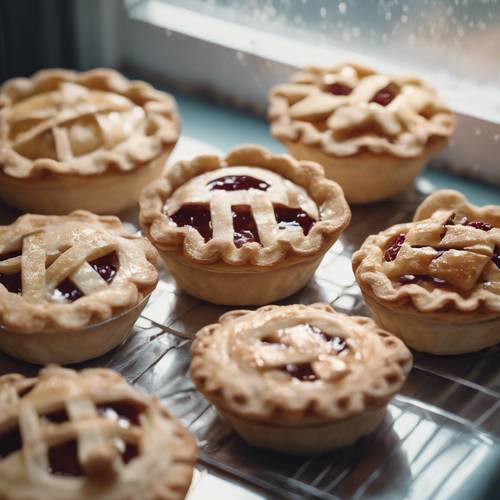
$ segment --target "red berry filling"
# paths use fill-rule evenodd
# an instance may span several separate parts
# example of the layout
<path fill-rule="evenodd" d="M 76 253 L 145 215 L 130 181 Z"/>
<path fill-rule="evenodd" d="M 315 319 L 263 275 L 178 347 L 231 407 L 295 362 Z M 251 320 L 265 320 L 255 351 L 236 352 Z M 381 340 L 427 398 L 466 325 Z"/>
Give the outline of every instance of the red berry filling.
<path fill-rule="evenodd" d="M 295 364 L 291 363 L 282 367 L 281 370 L 296 378 L 301 381 L 314 381 L 318 378 L 312 367 L 311 363 L 307 362 L 305 363 Z M 322 331 L 316 326 L 305 324 L 304 326 L 309 327 L 313 332 L 321 337 L 325 341 L 335 350 L 337 354 L 346 349 L 347 343 L 343 338 L 336 336 L 332 336 Z M 261 342 L 265 344 L 281 344 L 280 340 L 272 335 L 269 335 L 262 338 Z"/>
<path fill-rule="evenodd" d="M 8 252 L 0 255 L 0 261 L 4 261 L 21 255 L 22 254 L 21 250 L 13 250 L 15 251 Z"/>
<path fill-rule="evenodd" d="M 78 457 L 78 448 L 77 443 L 74 439 L 70 441 L 67 441 L 49 448 L 48 456 L 49 460 L 49 472 L 55 475 L 68 476 L 83 476 L 84 472 L 80 464 Z"/>
<path fill-rule="evenodd" d="M 340 83 L 331 83 L 323 85 L 324 90 L 331 93 L 335 95 L 340 95 L 344 96 L 348 95 L 352 92 L 352 88 L 346 85 L 344 85 Z"/>
<path fill-rule="evenodd" d="M 22 279 L 21 274 L 19 271 L 18 273 L 8 274 L 4 273 L 0 273 L 0 282 L 9 292 L 17 294 L 22 294 Z"/>
<path fill-rule="evenodd" d="M 171 217 L 172 221 L 179 227 L 190 226 L 196 229 L 207 243 L 212 237 L 212 228 L 210 208 L 208 205 L 200 204 L 185 204 L 176 212 Z"/>
<path fill-rule="evenodd" d="M 143 412 L 144 408 L 141 404 L 131 401 L 116 401 L 118 402 L 104 403 L 97 405 L 98 410 L 101 415 L 106 418 L 118 422 L 121 427 L 129 427 L 132 425 L 136 426 L 140 425 L 140 416 Z"/>
<path fill-rule="evenodd" d="M 62 423 L 67 422 L 69 419 L 68 415 L 65 409 L 60 409 L 62 410 L 57 410 L 42 416 L 42 419 L 48 422 L 53 423 L 59 424 Z"/>
<path fill-rule="evenodd" d="M 301 364 L 288 364 L 282 369 L 293 377 L 301 381 L 309 381 L 309 382 L 317 380 L 317 376 L 312 367 L 310 363 L 305 363 Z"/>
<path fill-rule="evenodd" d="M 228 175 L 210 181 L 207 185 L 211 191 L 216 190 L 232 191 L 241 190 L 257 189 L 260 190 L 265 191 L 271 186 L 267 182 L 245 175 Z"/>
<path fill-rule="evenodd" d="M 15 426 L 15 428 L 9 430 L 0 435 L 0 460 L 15 452 L 21 449 L 22 445 L 22 441 L 19 428 Z"/>
<path fill-rule="evenodd" d="M 279 229 L 283 229 L 297 227 L 301 227 L 303 232 L 306 236 L 316 221 L 307 214 L 306 212 L 299 208 L 293 208 L 282 205 L 274 205 L 274 210 L 275 216 Z"/>
<path fill-rule="evenodd" d="M 116 252 L 111 252 L 111 253 L 89 262 L 89 265 L 108 283 L 112 282 L 119 268 L 119 259 Z M 83 293 L 78 288 L 69 277 L 68 277 L 59 284 L 57 288 L 60 295 L 67 301 L 73 302 L 82 297 Z"/>
<path fill-rule="evenodd" d="M 406 234 L 402 233 L 396 237 L 396 238 L 393 243 L 384 253 L 384 260 L 388 262 L 393 261 L 395 260 L 406 238 Z"/>
<path fill-rule="evenodd" d="M 493 255 L 492 259 L 496 266 L 500 269 L 500 248 L 499 246 L 495 246 Z"/>
<path fill-rule="evenodd" d="M 238 205 L 231 208 L 233 221 L 234 235 L 233 239 L 235 246 L 239 248 L 246 243 L 256 242 L 260 244 L 260 240 L 257 227 L 250 207 L 245 205 Z"/>
<path fill-rule="evenodd" d="M 376 93 L 371 100 L 371 102 L 373 102 L 377 103 L 382 106 L 387 106 L 395 98 L 396 94 L 391 86 L 388 86 Z"/>

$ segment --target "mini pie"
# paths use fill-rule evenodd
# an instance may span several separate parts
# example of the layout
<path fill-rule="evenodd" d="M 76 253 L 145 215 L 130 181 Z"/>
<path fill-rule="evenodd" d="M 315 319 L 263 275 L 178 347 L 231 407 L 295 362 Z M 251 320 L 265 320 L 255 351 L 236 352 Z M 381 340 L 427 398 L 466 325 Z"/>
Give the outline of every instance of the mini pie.
<path fill-rule="evenodd" d="M 354 443 L 363 435 L 373 431 L 383 418 L 388 400 L 401 388 L 412 365 L 412 355 L 400 340 L 377 327 L 371 319 L 364 317 L 350 317 L 336 312 L 326 303 L 313 305 L 267 306 L 254 311 L 239 310 L 224 314 L 216 324 L 209 325 L 199 331 L 192 346 L 190 374 L 199 391 L 216 406 L 220 413 L 248 443 L 258 447 L 295 454 L 321 453 Z"/>
<path fill-rule="evenodd" d="M 269 117 L 273 136 L 284 144 L 296 159 L 318 161 L 324 168 L 327 176 L 341 185 L 349 203 L 364 203 L 382 200 L 394 196 L 411 184 L 429 159 L 445 146 L 454 129 L 454 117 L 450 109 L 439 99 L 434 90 L 416 77 L 388 76 L 356 64 L 344 64 L 332 67 L 309 67 L 293 76 L 291 82 L 274 87 L 270 93 Z"/>
<path fill-rule="evenodd" d="M 158 254 L 146 239 L 128 233 L 116 216 L 99 216 L 83 211 L 77 211 L 67 216 L 23 215 L 10 226 L 0 226 L 0 349 L 13 356 L 31 362 L 42 364 L 54 362 L 64 364 L 77 362 L 98 356 L 110 350 L 126 338 L 160 276 L 154 264 Z"/>
<path fill-rule="evenodd" d="M 167 267 L 182 289 L 194 296 L 214 303 L 234 305 L 266 304 L 290 295 L 304 286 L 312 276 L 323 256 L 350 221 L 350 211 L 340 187 L 334 182 L 326 179 L 320 166 L 311 162 L 299 162 L 286 155 L 276 155 L 256 146 L 249 145 L 236 148 L 224 158 L 213 156 L 200 156 L 189 162 L 181 162 L 168 170 L 164 178 L 151 184 L 142 194 L 140 220 L 146 235 L 158 249 Z"/>
<path fill-rule="evenodd" d="M 167 159 L 179 137 L 179 120 L 174 99 L 170 95 L 156 90 L 144 82 L 130 81 L 117 72 L 109 69 L 97 69 L 81 73 L 64 70 L 43 70 L 28 79 L 18 78 L 7 81 L 0 89 L 0 199 L 23 211 L 50 214 L 66 214 L 75 209 L 86 209 L 98 213 L 117 213 L 136 204 L 143 187 L 162 174 Z"/>
<path fill-rule="evenodd" d="M 186 429 L 161 406 L 159 400 L 147 396 L 132 388 L 119 374 L 107 369 L 88 369 L 78 372 L 53 366 L 41 370 L 38 377 L 29 379 L 15 373 L 0 377 L 0 498 L 7 500 L 124 500 L 129 499 L 160 500 L 184 499 L 189 487 L 197 454 L 195 442 Z"/>
<path fill-rule="evenodd" d="M 353 257 L 353 268 L 367 305 L 376 322 L 404 340 L 407 345 L 420 351 L 436 354 L 457 354 L 477 351 L 500 343 L 500 206 L 479 207 L 469 204 L 462 194 L 451 190 L 443 190 L 430 195 L 416 211 L 413 222 L 396 225 L 376 235 L 369 236 L 360 249 Z"/>

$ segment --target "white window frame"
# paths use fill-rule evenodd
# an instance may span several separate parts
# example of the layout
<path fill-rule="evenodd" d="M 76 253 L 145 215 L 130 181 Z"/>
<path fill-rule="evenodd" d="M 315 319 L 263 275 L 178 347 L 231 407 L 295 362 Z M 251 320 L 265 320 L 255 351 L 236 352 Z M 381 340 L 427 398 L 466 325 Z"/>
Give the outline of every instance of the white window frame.
<path fill-rule="evenodd" d="M 115 67 L 159 83 L 165 83 L 191 93 L 204 93 L 237 107 L 246 108 L 261 114 L 265 113 L 268 89 L 276 84 L 287 80 L 291 73 L 302 66 L 313 63 L 329 64 L 353 59 L 387 72 L 408 72 L 407 68 L 336 48 L 331 50 L 258 30 L 155 0 L 138 0 L 126 9 L 124 0 L 87 0 L 75 3 L 80 67 L 84 69 L 99 66 Z M 491 95 L 481 95 L 473 83 L 451 82 L 432 74 L 421 74 L 436 87 L 457 113 L 457 129 L 449 147 L 439 155 L 435 163 L 461 174 L 482 179 L 500 186 L 500 100 L 491 101 Z"/>

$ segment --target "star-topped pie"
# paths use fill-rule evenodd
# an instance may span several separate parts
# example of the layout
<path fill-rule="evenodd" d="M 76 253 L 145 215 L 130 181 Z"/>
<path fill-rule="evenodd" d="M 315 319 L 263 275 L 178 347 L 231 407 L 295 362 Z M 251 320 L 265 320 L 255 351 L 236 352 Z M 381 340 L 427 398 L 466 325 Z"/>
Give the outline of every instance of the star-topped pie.
<path fill-rule="evenodd" d="M 104 369 L 87 369 L 80 372 L 51 366 L 41 370 L 37 378 L 28 378 L 15 374 L 0 376 L 0 498 L 8 500 L 123 500 L 127 499 L 162 500 L 184 499 L 189 487 L 196 458 L 196 444 L 186 429 L 161 406 L 160 402 L 135 390 L 117 373 Z"/>
<path fill-rule="evenodd" d="M 221 414 L 247 442 L 258 447 L 292 453 L 321 453 L 354 443 L 359 438 L 375 429 L 383 418 L 388 400 L 401 388 L 412 365 L 412 356 L 400 340 L 388 333 L 377 328 L 371 319 L 364 317 L 350 317 L 336 312 L 327 304 L 266 306 L 254 311 L 232 311 L 221 316 L 218 323 L 207 326 L 198 332 L 192 347 L 191 377 L 200 392 L 215 405 Z"/>
<path fill-rule="evenodd" d="M 477 207 L 468 203 L 463 195 L 455 191 L 445 190 L 436 192 L 426 199 L 417 210 L 413 222 L 393 226 L 379 234 L 370 236 L 353 258 L 353 267 L 367 305 L 378 324 L 399 336 L 410 346 L 418 350 L 438 354 L 456 354 L 476 351 L 500 343 L 500 206 Z"/>
<path fill-rule="evenodd" d="M 52 362 L 73 363 L 103 354 L 124 340 L 157 283 L 159 274 L 154 264 L 158 254 L 146 239 L 128 233 L 115 216 L 98 216 L 81 210 L 66 216 L 23 215 L 13 225 L 0 227 L 0 349 L 23 360 L 42 364 Z"/>
<path fill-rule="evenodd" d="M 332 67 L 309 67 L 293 76 L 290 83 L 278 85 L 271 90 L 269 116 L 273 136 L 282 142 L 296 159 L 318 161 L 325 169 L 326 175 L 340 184 L 349 203 L 366 203 L 392 197 L 407 187 L 419 173 L 429 159 L 445 146 L 454 129 L 454 119 L 451 111 L 439 98 L 433 90 L 418 78 L 386 75 L 356 64 L 343 64 Z"/>
<path fill-rule="evenodd" d="M 159 250 L 167 267 L 182 289 L 196 297 L 215 303 L 237 305 L 269 303 L 290 295 L 301 288 L 311 277 L 325 253 L 350 221 L 350 211 L 340 187 L 334 182 L 326 179 L 320 166 L 311 162 L 299 162 L 286 155 L 275 155 L 257 146 L 240 146 L 223 158 L 212 156 L 200 156 L 189 162 L 181 162 L 169 169 L 164 178 L 151 184 L 142 194 L 140 220 L 147 236 Z"/>
<path fill-rule="evenodd" d="M 166 160 L 177 141 L 179 134 L 179 121 L 174 99 L 170 95 L 157 91 L 144 82 L 130 81 L 114 70 L 97 69 L 81 73 L 63 70 L 42 70 L 29 79 L 19 78 L 7 81 L 0 89 L 0 199 L 17 208 L 29 212 L 53 214 L 65 214 L 76 209 L 86 209 L 98 213 L 116 213 L 136 204 L 142 188 L 163 173 Z"/>

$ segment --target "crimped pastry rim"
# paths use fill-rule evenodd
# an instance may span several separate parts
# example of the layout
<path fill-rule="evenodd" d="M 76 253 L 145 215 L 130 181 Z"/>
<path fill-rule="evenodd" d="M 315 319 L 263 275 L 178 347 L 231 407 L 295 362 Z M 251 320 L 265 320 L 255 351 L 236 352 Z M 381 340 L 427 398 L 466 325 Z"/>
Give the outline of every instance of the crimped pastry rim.
<path fill-rule="evenodd" d="M 333 181 L 326 179 L 322 168 L 319 164 L 307 161 L 298 161 L 288 155 L 272 153 L 257 145 L 242 145 L 233 149 L 223 158 L 211 155 L 201 155 L 190 161 L 181 161 L 169 168 L 163 178 L 153 182 L 143 190 L 140 201 L 140 222 L 145 234 L 161 252 L 173 252 L 180 251 L 185 258 L 196 264 L 214 264 L 219 262 L 232 265 L 272 266 L 283 261 L 289 256 L 300 258 L 308 258 L 319 255 L 327 249 L 350 222 L 351 213 L 340 186 Z M 172 226 L 163 211 L 164 202 L 180 185 L 205 172 L 241 165 L 264 168 L 279 174 L 304 188 L 320 209 L 324 204 L 333 214 L 329 219 L 322 218 L 316 222 L 307 236 L 302 241 L 311 243 L 305 248 L 295 247 L 291 241 L 276 241 L 272 247 L 265 247 L 254 245 L 244 245 L 235 251 L 234 246 L 214 239 L 202 245 L 195 243 L 189 228 Z M 318 200 L 325 200 L 320 204 Z"/>
<path fill-rule="evenodd" d="M 314 149 L 319 148 L 326 155 L 338 158 L 346 157 L 347 158 L 366 153 L 378 156 L 388 155 L 399 158 L 414 158 L 428 155 L 434 148 L 436 141 L 447 141 L 454 131 L 455 123 L 453 112 L 441 103 L 443 108 L 442 112 L 447 114 L 450 122 L 448 131 L 437 134 L 431 134 L 428 139 L 418 150 L 412 151 L 403 144 L 398 145 L 386 140 L 382 144 L 373 145 L 367 135 L 351 153 L 342 152 L 341 148 L 337 147 L 326 131 L 320 131 L 312 123 L 292 118 L 289 114 L 289 105 L 285 97 L 280 94 L 282 88 L 290 84 L 294 84 L 294 79 L 305 74 L 336 72 L 346 65 L 360 71 L 381 74 L 372 69 L 359 63 L 347 62 L 332 66 L 323 66 L 311 65 L 298 72 L 294 73 L 291 80 L 285 84 L 278 84 L 271 89 L 268 95 L 269 106 L 268 111 L 271 133 L 274 138 L 286 144 L 287 142 L 298 143 Z M 434 89 L 417 76 L 386 75 L 402 83 L 412 83 L 420 86 L 434 95 L 436 102 L 438 102 L 438 96 Z M 321 89 L 317 88 L 317 92 L 322 93 Z"/>
<path fill-rule="evenodd" d="M 500 227 L 500 206 L 490 205 L 479 207 L 469 203 L 464 195 L 454 190 L 441 190 L 435 192 L 426 198 L 417 209 L 412 222 L 395 225 L 375 235 L 371 235 L 367 238 L 358 251 L 354 253 L 352 260 L 353 269 L 358 283 L 364 292 L 368 294 L 388 307 L 396 308 L 405 305 L 410 305 L 419 313 L 432 314 L 437 318 L 462 321 L 485 321 L 500 315 L 500 296 L 483 289 L 475 290 L 470 298 L 465 298 L 456 292 L 446 291 L 436 288 L 431 292 L 417 284 L 408 284 L 395 289 L 389 277 L 379 269 L 386 244 L 401 233 L 406 233 L 416 222 L 430 218 L 434 214 L 441 210 L 454 211 L 465 211 L 482 220 L 493 221 Z"/>
<path fill-rule="evenodd" d="M 397 391 L 401 388 L 412 365 L 412 356 L 401 340 L 378 327 L 372 319 L 359 316 L 348 316 L 337 312 L 328 304 L 317 303 L 309 305 L 297 304 L 289 306 L 265 306 L 253 311 L 244 310 L 232 311 L 221 316 L 218 323 L 207 325 L 197 333 L 191 349 L 190 376 L 199 391 L 217 407 L 248 421 L 294 426 L 304 426 L 342 420 L 360 415 L 369 410 L 384 406 Z M 312 313 L 321 316 L 334 314 L 343 320 L 346 325 L 355 325 L 369 332 L 370 342 L 376 342 L 381 351 L 385 352 L 386 356 L 377 373 L 370 372 L 370 377 L 366 376 L 362 384 L 356 384 L 348 391 L 337 393 L 334 381 L 330 383 L 320 382 L 325 390 L 318 389 L 314 390 L 306 383 L 300 383 L 294 394 L 295 399 L 277 402 L 272 398 L 274 382 L 264 386 L 262 377 L 255 371 L 243 372 L 236 367 L 233 371 L 231 355 L 225 352 L 221 355 L 213 352 L 219 347 L 217 335 L 224 334 L 240 322 L 249 322 L 258 318 L 259 324 L 264 324 L 264 320 L 270 321 L 282 314 L 298 317 Z M 238 390 L 254 383 L 253 376 L 259 381 L 258 396 L 252 392 L 250 399 L 259 397 L 258 402 L 253 405 L 251 410 L 247 410 L 237 403 Z M 374 380 L 378 383 L 382 381 L 386 373 L 396 374 L 396 380 L 382 388 L 370 386 Z M 354 403 L 346 405 L 337 403 L 347 398 Z M 323 405 L 315 404 L 320 397 Z M 299 407 L 297 403 L 297 397 L 301 398 Z M 219 363 L 214 362 L 219 356 Z"/>
<path fill-rule="evenodd" d="M 152 161 L 171 150 L 175 145 L 180 135 L 180 121 L 175 100 L 170 94 L 157 90 L 146 82 L 138 80 L 130 80 L 116 70 L 105 68 L 97 68 L 81 72 L 63 69 L 44 69 L 37 72 L 28 78 L 20 77 L 6 81 L 0 88 L 0 131 L 2 127 L 2 111 L 10 106 L 13 99 L 11 95 L 18 93 L 29 96 L 35 94 L 48 82 L 55 80 L 71 83 L 76 83 L 85 86 L 94 79 L 98 80 L 107 90 L 127 97 L 139 94 L 151 102 L 159 102 L 167 108 L 170 116 L 169 121 L 157 130 L 154 135 L 161 143 L 161 149 L 153 156 L 142 162 L 133 160 L 133 168 L 130 168 L 130 161 L 126 162 L 123 153 L 102 150 L 100 162 L 93 161 L 93 157 L 98 154 L 99 150 L 94 151 L 83 157 L 89 156 L 89 160 L 82 164 L 75 165 L 73 160 L 61 161 L 45 158 L 39 158 L 31 161 L 31 165 L 27 173 L 22 169 L 18 159 L 16 163 L 16 153 L 10 145 L 10 140 L 4 140 L 0 135 L 0 144 L 2 151 L 0 158 L 0 172 L 10 177 L 22 179 L 31 179 L 49 175 L 65 175 L 83 178 L 94 175 L 102 175 L 108 172 L 119 172 L 123 173 L 132 172 L 139 168 L 147 166 Z M 9 158 L 6 162 L 2 160 L 7 154 Z M 147 102 L 140 107 L 145 108 Z M 22 157 L 24 161 L 29 159 Z"/>
<path fill-rule="evenodd" d="M 159 273 L 155 266 L 158 253 L 146 239 L 128 232 L 117 216 L 99 216 L 85 210 L 78 210 L 64 216 L 50 216 L 31 214 L 22 215 L 15 222 L 8 226 L 0 226 L 0 230 L 8 231 L 27 222 L 44 221 L 51 223 L 64 222 L 73 220 L 109 232 L 117 238 L 127 239 L 127 244 L 134 244 L 144 257 L 137 276 L 130 276 L 126 287 L 118 284 L 113 288 L 113 282 L 105 290 L 82 297 L 71 303 L 36 303 L 25 300 L 22 295 L 13 294 L 2 287 L 0 291 L 0 327 L 7 331 L 30 335 L 48 331 L 53 334 L 62 334 L 66 332 L 77 331 L 104 323 L 111 323 L 134 308 L 151 294 L 159 279 Z"/>

